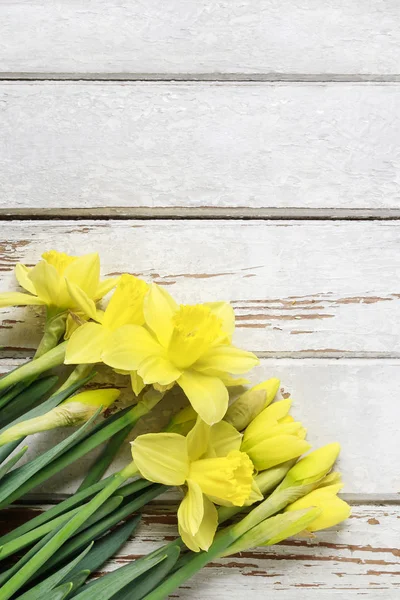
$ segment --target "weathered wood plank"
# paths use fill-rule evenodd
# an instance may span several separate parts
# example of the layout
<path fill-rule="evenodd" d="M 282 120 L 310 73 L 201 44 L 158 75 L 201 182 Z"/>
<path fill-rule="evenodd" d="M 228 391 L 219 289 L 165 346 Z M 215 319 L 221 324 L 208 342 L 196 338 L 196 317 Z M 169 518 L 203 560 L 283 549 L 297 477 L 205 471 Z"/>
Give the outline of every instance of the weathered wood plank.
<path fill-rule="evenodd" d="M 1 72 L 76 73 L 131 73 L 142 74 L 289 73 L 398 74 L 398 57 L 400 14 L 397 3 L 389 0 L 377 3 L 361 1 L 330 0 L 322 5 L 316 0 L 306 0 L 281 3 L 273 0 L 261 0 L 255 3 L 250 0 L 234 0 L 215 3 L 209 0 L 164 3 L 159 0 L 145 2 L 121 0 L 87 1 L 84 5 L 58 0 L 51 3 L 35 0 L 28 2 L 1 2 L 0 11 L 1 34 L 0 49 L 0 68 Z"/>
<path fill-rule="evenodd" d="M 354 506 L 351 518 L 345 523 L 329 530 L 317 533 L 315 539 L 293 538 L 269 549 L 260 548 L 215 561 L 185 584 L 173 597 L 182 600 L 192 600 L 200 597 L 215 600 L 223 598 L 241 599 L 245 593 L 258 600 L 264 599 L 270 593 L 279 592 L 279 598 L 286 600 L 313 596 L 321 600 L 330 599 L 341 593 L 347 598 L 359 597 L 397 599 L 400 582 L 400 549 L 398 533 L 399 506 Z M 125 545 L 114 559 L 104 566 L 98 576 L 115 569 L 155 549 L 164 543 L 176 537 L 177 532 L 175 510 L 170 506 L 166 507 L 151 505 L 144 510 L 143 519 L 134 537 Z M 33 515 L 33 511 L 25 508 L 5 511 L 0 515 L 0 526 L 1 532 Z"/>
<path fill-rule="evenodd" d="M 110 275 L 125 271 L 137 274 L 166 286 L 179 302 L 197 302 L 222 299 L 232 301 L 237 315 L 236 343 L 259 352 L 320 352 L 331 355 L 345 355 L 349 352 L 362 354 L 366 352 L 393 355 L 400 350 L 400 292 L 396 275 L 400 270 L 399 236 L 396 222 L 229 221 L 51 221 L 28 221 L 3 223 L 2 240 L 0 244 L 0 290 L 17 289 L 13 269 L 17 261 L 34 265 L 44 250 L 54 248 L 75 254 L 98 250 L 101 254 L 103 275 Z M 4 309 L 1 314 L 3 321 L 0 331 L 0 345 L 11 351 L 34 348 L 38 342 L 42 310 L 29 307 Z"/>
<path fill-rule="evenodd" d="M 368 500 L 370 496 L 393 500 L 400 490 L 400 476 L 398 470 L 400 455 L 397 432 L 400 418 L 400 406 L 396 393 L 400 386 L 400 360 L 314 359 L 263 359 L 260 366 L 251 373 L 251 378 L 254 382 L 274 376 L 281 378 L 281 394 L 294 396 L 293 415 L 303 422 L 308 431 L 308 438 L 315 448 L 335 440 L 342 444 L 342 452 L 338 466 L 343 475 L 345 486 L 344 493 L 358 500 Z M 163 402 L 155 417 L 149 417 L 140 423 L 126 442 L 110 472 L 127 464 L 130 459 L 129 441 L 135 434 L 159 428 L 168 421 L 174 410 L 183 405 L 183 398 L 175 390 Z M 78 485 L 81 477 L 96 458 L 96 451 L 57 475 L 50 481 L 33 491 L 42 494 L 63 494 L 72 493 Z M 68 435 L 71 431 L 67 429 L 32 437 L 25 460 L 43 452 Z M 116 379 L 107 371 L 102 371 L 97 382 L 117 384 L 123 391 L 122 402 L 129 402 L 131 397 L 127 378 Z M 7 362 L 2 362 L 2 369 L 7 369 Z"/>
<path fill-rule="evenodd" d="M 79 83 L 53 83 L 27 84 L 14 82 L 0 84 L 0 181 L 2 209 L 78 208 L 159 207 L 256 208 L 335 209 L 400 209 L 400 119 L 399 115 L 400 85 L 342 84 L 307 84 L 273 85 L 269 84 Z"/>

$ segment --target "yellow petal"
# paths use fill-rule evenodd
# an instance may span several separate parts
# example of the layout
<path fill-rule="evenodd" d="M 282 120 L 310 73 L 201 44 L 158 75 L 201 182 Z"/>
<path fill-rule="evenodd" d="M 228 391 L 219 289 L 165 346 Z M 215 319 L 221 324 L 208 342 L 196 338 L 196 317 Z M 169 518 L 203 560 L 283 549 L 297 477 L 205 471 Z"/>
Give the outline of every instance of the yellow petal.
<path fill-rule="evenodd" d="M 214 424 L 211 429 L 210 436 L 210 445 L 217 457 L 226 456 L 231 450 L 239 450 L 241 445 L 242 435 L 230 424 L 222 420 L 221 422 Z"/>
<path fill-rule="evenodd" d="M 228 391 L 219 378 L 211 377 L 192 371 L 185 371 L 177 381 L 179 385 L 183 390 L 193 407 L 202 419 L 210 425 L 219 422 L 223 417 L 226 412 L 228 405 Z"/>
<path fill-rule="evenodd" d="M 72 304 L 89 317 L 95 320 L 97 319 L 97 312 L 95 303 L 87 294 L 82 288 L 66 279 L 65 282 L 68 292 L 72 300 Z"/>
<path fill-rule="evenodd" d="M 147 384 L 157 383 L 161 385 L 168 385 L 176 380 L 180 377 L 181 373 L 170 361 L 163 357 L 159 356 L 149 356 L 141 362 L 138 371 L 144 382 Z"/>
<path fill-rule="evenodd" d="M 198 553 L 201 550 L 207 551 L 210 547 L 213 541 L 218 525 L 218 513 L 213 503 L 205 497 L 203 497 L 204 507 L 204 513 L 202 521 L 196 534 L 192 536 L 179 526 L 179 532 L 182 539 L 186 546 L 191 550 Z"/>
<path fill-rule="evenodd" d="M 259 363 L 259 359 L 252 353 L 237 348 L 233 346 L 217 346 L 212 348 L 202 355 L 200 359 L 195 364 L 194 368 L 207 374 L 210 371 L 219 371 L 234 374 L 241 374 L 247 372 Z"/>
<path fill-rule="evenodd" d="M 233 335 L 235 327 L 235 318 L 234 311 L 232 307 L 229 303 L 225 302 L 210 302 L 205 304 L 205 306 L 209 307 L 214 314 L 222 321 L 223 330 L 226 335 L 227 339 L 230 341 Z"/>
<path fill-rule="evenodd" d="M 258 384 L 252 387 L 250 391 L 255 391 L 264 390 L 266 393 L 265 408 L 271 404 L 275 397 L 279 389 L 280 384 L 280 380 L 276 378 L 271 378 Z"/>
<path fill-rule="evenodd" d="M 292 459 L 300 456 L 312 447 L 309 443 L 294 436 L 288 435 L 282 435 L 269 438 L 250 448 L 245 450 L 250 457 L 254 465 L 257 470 L 265 470 Z"/>
<path fill-rule="evenodd" d="M 146 323 L 156 336 L 159 341 L 164 347 L 168 346 L 174 326 L 172 320 L 174 313 L 178 310 L 178 306 L 175 301 L 165 289 L 153 283 L 150 288 L 144 302 L 144 312 Z"/>
<path fill-rule="evenodd" d="M 156 434 L 145 434 L 137 437 L 131 445 L 133 459 L 142 476 L 147 480 L 167 485 L 183 485 L 186 481 L 189 469 L 189 460 L 187 448 L 186 438 L 178 434 L 170 433 L 160 433 Z"/>
<path fill-rule="evenodd" d="M 94 298 L 95 302 L 101 299 L 105 296 L 117 285 L 119 278 L 109 278 L 104 280 L 99 283 L 95 292 Z"/>
<path fill-rule="evenodd" d="M 280 489 L 284 489 L 296 485 L 306 485 L 317 481 L 323 478 L 330 471 L 340 452 L 340 443 L 332 443 L 315 450 L 299 461 L 290 469 L 285 478 L 281 484 Z"/>
<path fill-rule="evenodd" d="M 46 304 L 45 302 L 37 297 L 22 293 L 18 292 L 7 292 L 3 293 L 0 293 L 0 308 L 12 306 L 40 305 Z"/>
<path fill-rule="evenodd" d="M 206 453 L 209 442 L 210 436 L 210 426 L 203 421 L 200 417 L 198 417 L 194 426 L 187 435 L 188 453 L 191 461 L 198 460 L 202 455 Z"/>
<path fill-rule="evenodd" d="M 145 384 L 140 376 L 137 372 L 138 371 L 133 371 L 131 372 L 130 373 L 131 383 L 132 389 L 135 395 L 138 396 L 145 386 Z"/>
<path fill-rule="evenodd" d="M 257 415 L 247 427 L 244 433 L 243 443 L 246 448 L 249 444 L 254 444 L 264 439 L 266 431 L 277 423 L 282 418 L 286 416 L 290 409 L 291 405 L 291 401 L 290 398 L 274 403 L 263 410 Z"/>
<path fill-rule="evenodd" d="M 65 360 L 65 364 L 81 364 L 101 362 L 103 349 L 105 348 L 110 333 L 102 325 L 95 323 L 86 323 L 78 328 L 71 336 L 67 345 Z"/>
<path fill-rule="evenodd" d="M 25 289 L 33 295 L 37 295 L 35 287 L 33 283 L 28 276 L 30 269 L 21 263 L 17 263 L 15 267 L 15 275 L 19 285 Z"/>
<path fill-rule="evenodd" d="M 348 518 L 351 512 L 350 506 L 336 495 L 341 488 L 343 484 L 338 484 L 317 489 L 289 505 L 286 509 L 288 511 L 293 511 L 308 508 L 314 506 L 321 509 L 320 515 L 306 528 L 310 531 L 316 531 L 333 526 Z"/>
<path fill-rule="evenodd" d="M 108 388 L 110 389 L 104 389 L 85 391 L 78 394 L 69 398 L 61 404 L 64 405 L 71 403 L 78 403 L 91 406 L 98 407 L 102 406 L 103 410 L 107 408 L 113 404 L 120 395 L 120 391 L 117 389 Z"/>
<path fill-rule="evenodd" d="M 148 284 L 140 279 L 128 274 L 125 274 L 120 277 L 116 289 L 111 298 L 104 315 L 103 324 L 110 329 L 116 329 L 126 324 L 143 325 L 144 321 L 143 307 L 144 299 L 148 290 Z"/>
<path fill-rule="evenodd" d="M 43 253 L 42 257 L 48 264 L 53 266 L 56 270 L 59 275 L 63 275 L 65 270 L 69 264 L 75 261 L 77 257 L 69 255 L 63 252 L 59 252 L 55 250 L 51 250 Z"/>
<path fill-rule="evenodd" d="M 36 290 L 37 296 L 49 306 L 60 306 L 60 301 L 61 281 L 60 276 L 54 266 L 42 260 L 31 269 L 29 273 L 29 278 L 32 282 Z M 63 306 L 64 304 L 64 298 L 62 298 Z"/>
<path fill-rule="evenodd" d="M 98 253 L 92 253 L 78 257 L 65 268 L 64 273 L 65 278 L 70 282 L 82 289 L 90 298 L 94 298 L 99 284 L 100 272 L 100 259 Z"/>
<path fill-rule="evenodd" d="M 195 482 L 189 479 L 187 482 L 188 487 L 187 492 L 178 509 L 178 514 L 177 512 L 179 526 L 184 530 L 194 536 L 198 532 L 204 515 L 204 505 L 203 494 L 199 485 Z"/>
<path fill-rule="evenodd" d="M 107 346 L 103 353 L 103 362 L 114 368 L 130 371 L 137 370 L 141 362 L 149 356 L 160 356 L 162 351 L 161 347 L 150 333 L 142 327 L 137 325 L 125 325 L 111 333 Z"/>

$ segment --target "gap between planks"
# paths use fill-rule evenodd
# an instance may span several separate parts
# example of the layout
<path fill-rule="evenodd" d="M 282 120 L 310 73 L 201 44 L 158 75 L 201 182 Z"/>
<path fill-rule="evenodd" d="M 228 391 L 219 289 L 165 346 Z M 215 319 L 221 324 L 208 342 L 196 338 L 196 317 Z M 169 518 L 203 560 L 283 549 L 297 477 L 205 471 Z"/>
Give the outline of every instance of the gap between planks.
<path fill-rule="evenodd" d="M 155 219 L 174 220 L 267 220 L 275 221 L 286 220 L 355 221 L 380 220 L 385 221 L 400 220 L 400 208 L 396 209 L 328 208 L 305 209 L 295 207 L 277 208 L 222 207 L 205 206 L 201 207 L 115 207 L 105 208 L 101 207 L 85 208 L 31 208 L 27 209 L 9 208 L 0 208 L 0 221 L 25 220 L 52 220 L 89 219 L 94 221 L 99 220 L 151 220 Z"/>
<path fill-rule="evenodd" d="M 307 73 L 281 73 L 277 72 L 263 73 L 220 73 L 216 72 L 192 73 L 138 73 L 110 72 L 106 73 L 94 72 L 81 73 L 77 72 L 39 72 L 0 72 L 0 81 L 104 81 L 117 82 L 122 81 L 147 82 L 228 82 L 239 83 L 243 82 L 300 83 L 393 83 L 400 82 L 400 74 L 395 73 L 389 74 L 361 74 L 319 73 L 315 74 Z"/>

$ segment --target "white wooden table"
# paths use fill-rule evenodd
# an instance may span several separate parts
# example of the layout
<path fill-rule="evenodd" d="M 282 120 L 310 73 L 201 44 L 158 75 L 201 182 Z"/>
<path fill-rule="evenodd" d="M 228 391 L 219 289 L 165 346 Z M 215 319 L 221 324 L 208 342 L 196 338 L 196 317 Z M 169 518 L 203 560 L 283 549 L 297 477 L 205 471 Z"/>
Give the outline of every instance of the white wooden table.
<path fill-rule="evenodd" d="M 231 299 L 238 317 L 237 342 L 258 353 L 262 362 L 254 377 L 281 376 L 283 391 L 296 397 L 295 414 L 304 420 L 315 446 L 337 439 L 344 447 L 340 464 L 346 484 L 345 497 L 354 504 L 353 517 L 343 526 L 319 534 L 315 541 L 292 540 L 269 550 L 257 550 L 224 560 L 204 570 L 174 596 L 182 600 L 277 597 L 283 600 L 337 597 L 398 598 L 400 582 L 399 502 L 400 336 L 400 5 L 397 0 L 256 0 L 169 0 L 85 0 L 8 0 L 0 3 L 0 289 L 16 288 L 12 271 L 16 261 L 35 263 L 44 249 L 101 253 L 104 275 L 127 270 L 164 285 L 182 302 Z M 39 312 L 29 309 L 4 310 L 0 334 L 2 372 L 31 355 L 38 338 Z M 146 552 L 177 531 L 170 499 L 147 508 L 140 532 L 108 566 L 108 570 Z M 38 491 L 47 494 L 71 492 L 80 477 L 76 466 Z M 44 436 L 32 444 L 31 454 L 55 440 Z"/>

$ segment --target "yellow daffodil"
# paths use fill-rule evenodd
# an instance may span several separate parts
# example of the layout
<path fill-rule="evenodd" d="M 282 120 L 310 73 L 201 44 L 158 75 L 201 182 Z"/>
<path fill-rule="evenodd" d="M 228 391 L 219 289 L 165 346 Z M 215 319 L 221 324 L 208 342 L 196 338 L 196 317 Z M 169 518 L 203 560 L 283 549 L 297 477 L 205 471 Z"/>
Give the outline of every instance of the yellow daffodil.
<path fill-rule="evenodd" d="M 128 324 L 139 325 L 144 325 L 143 302 L 149 286 L 142 280 L 128 274 L 124 274 L 120 278 L 113 294 L 104 312 L 98 311 L 93 318 L 95 322 L 88 322 L 82 325 L 72 333 L 67 345 L 65 364 L 81 364 L 101 362 L 103 359 L 103 355 L 107 348 L 113 333 L 121 327 Z"/>
<path fill-rule="evenodd" d="M 153 384 L 159 386 L 171 386 L 176 382 L 181 387 L 196 411 L 204 421 L 211 425 L 221 420 L 228 408 L 228 396 L 227 385 L 232 385 L 232 375 L 242 374 L 257 364 L 258 360 L 254 354 L 238 349 L 231 344 L 232 327 L 232 309 L 223 303 L 196 305 L 184 305 L 178 306 L 170 295 L 154 283 L 145 298 L 144 307 L 145 328 L 138 325 L 125 325 L 114 331 L 102 356 L 103 361 L 111 367 L 128 371 L 136 371 L 146 384 Z"/>
<path fill-rule="evenodd" d="M 239 451 L 241 436 L 233 427 L 226 423 L 210 427 L 199 418 L 195 426 L 186 437 L 173 433 L 146 434 L 138 437 L 132 444 L 132 455 L 135 464 L 142 476 L 150 481 L 156 482 L 171 486 L 180 486 L 185 485 L 187 490 L 178 510 L 178 519 L 180 535 L 187 546 L 194 551 L 207 550 L 212 542 L 218 523 L 217 511 L 210 497 L 217 503 L 223 504 L 227 502 L 235 506 L 243 506 L 251 495 L 253 486 L 253 466 L 248 456 Z"/>
<path fill-rule="evenodd" d="M 315 507 L 320 509 L 320 514 L 307 526 L 307 530 L 313 532 L 333 526 L 343 521 L 349 517 L 351 513 L 351 507 L 343 500 L 336 496 L 343 486 L 342 482 L 337 484 L 325 486 L 318 488 L 286 507 L 285 511 L 295 511 Z"/>
<path fill-rule="evenodd" d="M 68 309 L 75 310 L 81 310 L 87 315 L 93 318 L 96 314 L 95 302 L 100 299 L 114 287 L 117 279 L 111 279 L 100 281 L 100 261 L 97 253 L 80 256 L 71 256 L 52 250 L 42 255 L 42 259 L 32 269 L 20 263 L 16 265 L 15 274 L 19 283 L 29 294 L 14 292 L 0 294 L 0 307 L 24 305 L 46 305 L 51 315 Z"/>
<path fill-rule="evenodd" d="M 232 424 L 236 429 L 240 431 L 244 430 L 257 415 L 264 409 L 269 406 L 277 394 L 281 380 L 275 378 L 271 378 L 256 385 L 249 389 L 230 405 L 226 414 L 224 420 Z"/>
<path fill-rule="evenodd" d="M 310 453 L 299 461 L 291 468 L 277 490 L 283 490 L 287 488 L 312 485 L 319 482 L 324 484 L 323 479 L 332 468 L 340 452 L 340 444 L 336 442 L 326 445 Z"/>
<path fill-rule="evenodd" d="M 291 404 L 291 400 L 287 399 L 272 404 L 261 412 L 248 426 L 245 430 L 241 450 L 248 454 L 258 470 L 265 470 L 279 464 L 298 457 L 312 447 L 305 440 L 305 430 L 300 422 L 295 422 L 293 418 L 288 415 Z"/>
<path fill-rule="evenodd" d="M 12 426 L 7 429 L 0 434 L 0 446 L 19 439 L 22 437 L 43 431 L 50 430 L 58 427 L 75 426 L 81 425 L 92 417 L 101 406 L 103 413 L 120 395 L 120 390 L 111 388 L 83 392 L 69 398 L 50 411 L 40 416 L 23 421 Z"/>

